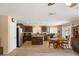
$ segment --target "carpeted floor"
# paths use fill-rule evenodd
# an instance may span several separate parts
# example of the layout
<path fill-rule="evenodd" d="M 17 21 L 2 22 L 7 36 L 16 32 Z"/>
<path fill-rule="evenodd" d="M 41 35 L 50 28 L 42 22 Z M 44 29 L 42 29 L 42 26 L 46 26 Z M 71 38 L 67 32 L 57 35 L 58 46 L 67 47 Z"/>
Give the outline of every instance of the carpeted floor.
<path fill-rule="evenodd" d="M 52 45 L 51 48 L 47 48 L 49 47 L 47 45 L 45 41 L 43 45 L 31 45 L 31 42 L 26 42 L 21 46 L 23 47 L 18 48 L 11 52 L 12 53 L 7 54 L 7 56 L 79 56 L 79 54 L 75 53 L 71 48 L 61 49 L 63 48 L 55 48 L 57 49 L 53 48 L 52 49 Z"/>

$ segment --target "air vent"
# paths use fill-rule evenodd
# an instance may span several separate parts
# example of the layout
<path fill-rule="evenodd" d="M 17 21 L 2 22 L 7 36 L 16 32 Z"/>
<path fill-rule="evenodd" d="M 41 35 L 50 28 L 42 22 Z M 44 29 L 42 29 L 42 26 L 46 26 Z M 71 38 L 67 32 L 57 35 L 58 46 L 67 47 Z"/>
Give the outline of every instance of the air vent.
<path fill-rule="evenodd" d="M 49 13 L 49 15 L 56 15 L 56 13 Z"/>

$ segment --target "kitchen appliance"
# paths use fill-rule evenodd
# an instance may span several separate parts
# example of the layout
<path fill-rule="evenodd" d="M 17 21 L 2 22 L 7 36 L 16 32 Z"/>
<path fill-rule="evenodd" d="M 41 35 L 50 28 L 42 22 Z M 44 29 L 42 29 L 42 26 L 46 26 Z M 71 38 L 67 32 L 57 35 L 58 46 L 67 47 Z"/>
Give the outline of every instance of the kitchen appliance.
<path fill-rule="evenodd" d="M 23 36 L 22 27 L 21 29 L 18 25 L 17 30 L 17 47 L 21 47 L 23 42 Z"/>

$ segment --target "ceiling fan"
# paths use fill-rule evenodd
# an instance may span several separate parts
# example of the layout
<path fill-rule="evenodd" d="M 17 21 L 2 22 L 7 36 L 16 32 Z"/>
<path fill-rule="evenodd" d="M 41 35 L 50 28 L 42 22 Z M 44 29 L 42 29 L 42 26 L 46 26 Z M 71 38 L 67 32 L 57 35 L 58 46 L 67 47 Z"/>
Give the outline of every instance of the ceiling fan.
<path fill-rule="evenodd" d="M 48 6 L 51 6 L 55 4 L 56 3 L 48 3 Z"/>
<path fill-rule="evenodd" d="M 77 5 L 77 3 L 68 3 L 66 4 L 68 7 L 72 7 L 71 8 Z M 48 6 L 52 6 L 53 5 L 57 3 L 48 3 Z"/>
<path fill-rule="evenodd" d="M 78 4 L 76 3 L 72 3 L 68 4 L 65 4 L 69 7 L 71 7 L 71 8 L 76 6 Z"/>

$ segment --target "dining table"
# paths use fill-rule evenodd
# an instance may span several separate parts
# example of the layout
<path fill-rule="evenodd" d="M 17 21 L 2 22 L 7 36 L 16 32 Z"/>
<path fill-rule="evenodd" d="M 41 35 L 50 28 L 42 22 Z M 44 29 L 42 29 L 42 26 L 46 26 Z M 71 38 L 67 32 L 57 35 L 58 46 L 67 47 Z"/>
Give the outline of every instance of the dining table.
<path fill-rule="evenodd" d="M 59 38 L 51 38 L 51 40 L 53 43 L 53 47 L 55 48 L 59 48 L 59 47 L 63 48 L 63 41 L 65 41 Z"/>

